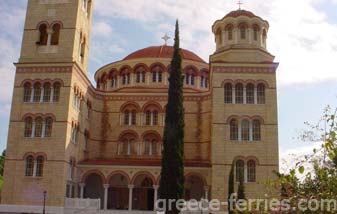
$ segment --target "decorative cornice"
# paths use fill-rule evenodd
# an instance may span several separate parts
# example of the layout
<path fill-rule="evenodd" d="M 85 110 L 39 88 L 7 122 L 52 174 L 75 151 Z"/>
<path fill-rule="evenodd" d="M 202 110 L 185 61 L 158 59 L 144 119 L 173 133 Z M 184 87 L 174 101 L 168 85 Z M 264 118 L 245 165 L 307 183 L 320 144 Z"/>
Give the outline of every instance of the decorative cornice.
<path fill-rule="evenodd" d="M 211 70 L 215 73 L 261 73 L 274 74 L 276 70 L 274 67 L 224 67 L 216 66 Z"/>

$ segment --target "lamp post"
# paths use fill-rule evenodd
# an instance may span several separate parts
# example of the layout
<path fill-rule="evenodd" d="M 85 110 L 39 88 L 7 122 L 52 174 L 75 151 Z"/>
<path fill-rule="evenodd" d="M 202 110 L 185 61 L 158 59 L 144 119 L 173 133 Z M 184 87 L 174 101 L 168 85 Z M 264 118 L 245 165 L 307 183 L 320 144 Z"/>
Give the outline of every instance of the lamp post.
<path fill-rule="evenodd" d="M 48 191 L 44 191 L 43 194 L 44 199 L 43 204 L 43 214 L 45 214 L 45 205 L 47 192 Z"/>

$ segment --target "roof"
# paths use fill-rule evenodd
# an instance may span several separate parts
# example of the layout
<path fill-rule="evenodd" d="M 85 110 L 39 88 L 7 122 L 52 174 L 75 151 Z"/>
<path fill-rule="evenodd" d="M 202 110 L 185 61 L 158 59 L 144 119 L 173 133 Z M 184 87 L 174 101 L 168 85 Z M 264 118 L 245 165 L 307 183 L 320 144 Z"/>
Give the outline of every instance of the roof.
<path fill-rule="evenodd" d="M 235 18 L 241 16 L 246 16 L 251 18 L 256 17 L 258 17 L 255 14 L 249 11 L 240 9 L 238 10 L 232 11 L 225 16 L 225 18 L 229 17 L 233 17 Z"/>
<path fill-rule="evenodd" d="M 142 49 L 136 51 L 130 54 L 123 59 L 123 60 L 127 60 L 145 58 L 172 58 L 174 50 L 173 46 L 163 45 L 161 46 L 152 46 Z M 206 62 L 193 52 L 183 49 L 181 49 L 182 57 L 183 59 L 188 60 L 204 63 L 206 63 Z"/>

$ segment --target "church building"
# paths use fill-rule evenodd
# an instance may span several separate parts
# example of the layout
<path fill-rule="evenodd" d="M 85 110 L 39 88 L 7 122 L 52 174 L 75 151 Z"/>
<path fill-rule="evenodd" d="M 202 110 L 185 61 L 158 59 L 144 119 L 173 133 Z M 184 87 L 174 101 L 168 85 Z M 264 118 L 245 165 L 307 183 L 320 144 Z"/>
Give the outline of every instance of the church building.
<path fill-rule="evenodd" d="M 28 4 L 20 57 L 17 63 L 9 128 L 4 177 L 4 184 L 1 194 L 0 213 L 41 213 L 44 202 L 46 213 L 64 213 L 70 201 L 77 202 L 86 199 L 100 199 L 99 205 L 100 213 L 138 213 L 143 210 L 153 214 L 154 201 L 158 198 L 161 165 L 161 155 L 165 113 L 168 95 L 168 79 L 170 75 L 170 62 L 173 55 L 173 47 L 168 45 L 146 47 L 131 53 L 118 61 L 105 65 L 96 71 L 94 84 L 89 80 L 87 67 L 94 0 L 28 0 Z M 268 22 L 250 11 L 239 9 L 229 13 L 210 26 L 215 38 L 216 48 L 207 62 L 191 51 L 182 48 L 184 83 L 185 135 L 184 143 L 185 185 L 185 196 L 186 200 L 206 198 L 227 201 L 229 176 L 233 165 L 235 189 L 242 178 L 247 198 L 261 198 L 272 191 L 266 183 L 275 177 L 274 171 L 279 169 L 276 71 L 278 64 L 267 50 Z"/>

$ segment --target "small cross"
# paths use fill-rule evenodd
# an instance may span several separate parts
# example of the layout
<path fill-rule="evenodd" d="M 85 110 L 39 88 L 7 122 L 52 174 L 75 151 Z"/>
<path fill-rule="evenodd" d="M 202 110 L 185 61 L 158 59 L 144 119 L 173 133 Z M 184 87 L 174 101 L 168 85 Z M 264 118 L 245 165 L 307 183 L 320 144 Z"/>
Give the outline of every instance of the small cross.
<path fill-rule="evenodd" d="M 243 5 L 243 3 L 239 0 L 237 4 L 239 5 L 239 10 L 241 10 L 241 5 Z"/>
<path fill-rule="evenodd" d="M 161 38 L 165 41 L 165 45 L 167 45 L 167 41 L 172 37 L 169 37 L 165 32 L 165 35 Z"/>

